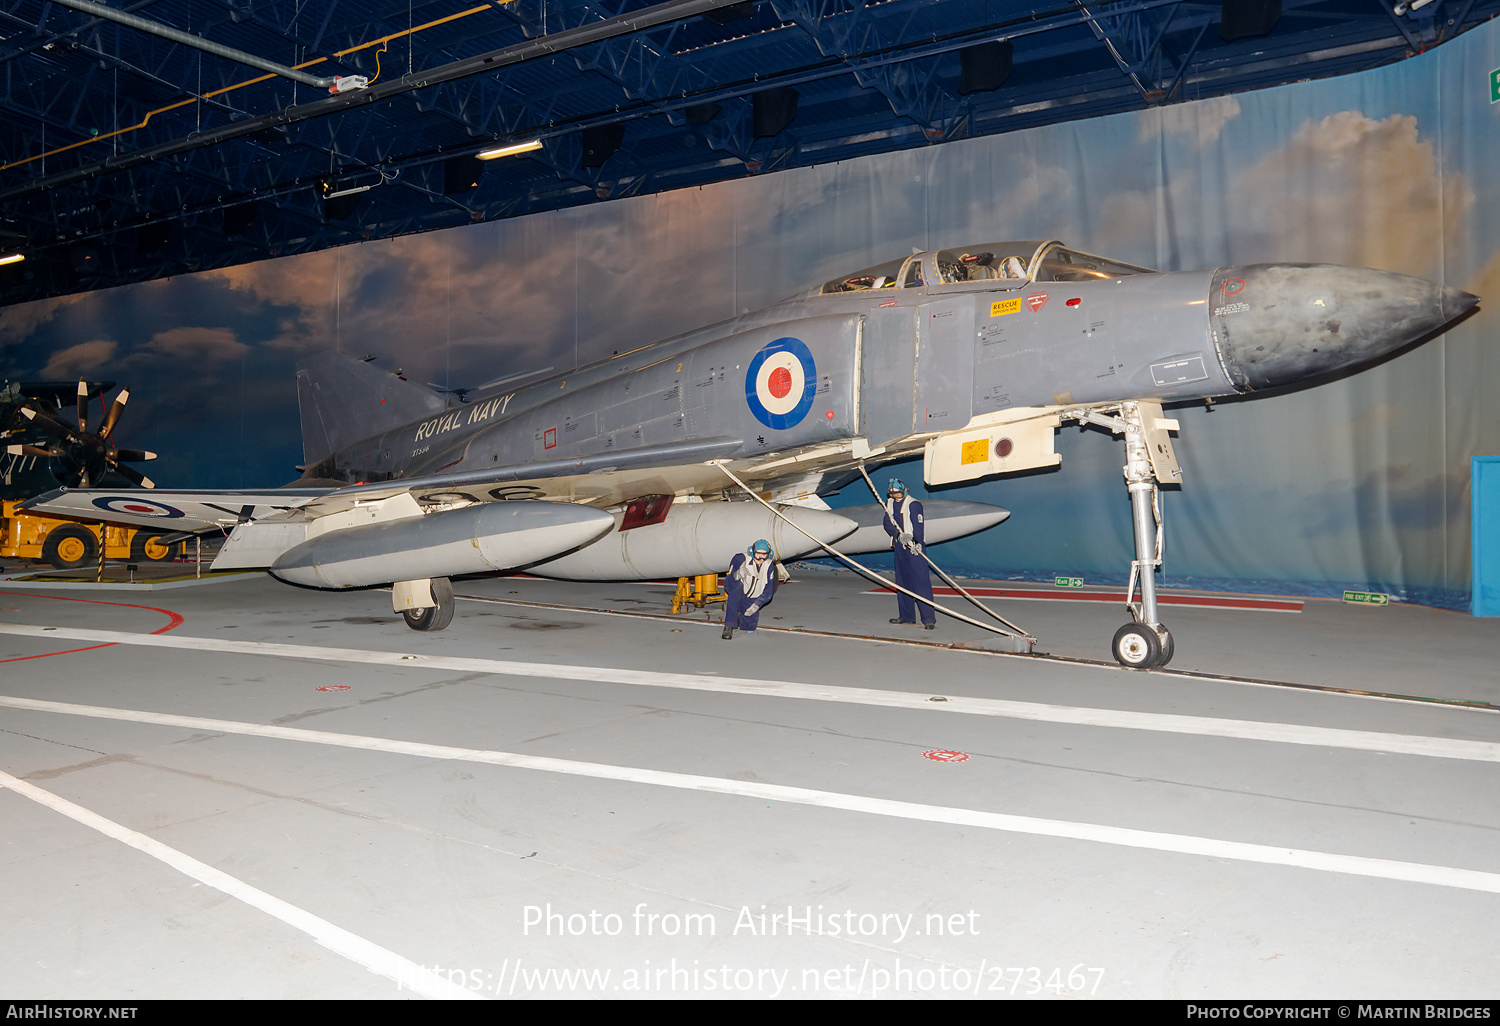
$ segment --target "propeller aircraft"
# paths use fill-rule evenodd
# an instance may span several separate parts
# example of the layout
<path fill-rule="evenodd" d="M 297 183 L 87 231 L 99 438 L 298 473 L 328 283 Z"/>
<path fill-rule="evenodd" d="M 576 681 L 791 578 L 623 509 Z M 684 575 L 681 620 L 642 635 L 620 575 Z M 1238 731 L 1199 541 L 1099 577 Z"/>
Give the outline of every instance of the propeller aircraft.
<path fill-rule="evenodd" d="M 128 464 L 156 459 L 155 452 L 114 447 L 111 437 L 128 403 L 129 389 L 122 389 L 104 413 L 95 432 L 88 429 L 88 403 L 113 389 L 114 382 L 90 382 L 80 379 L 75 389 L 71 382 L 15 382 L 0 389 L 0 437 L 5 443 L 4 497 L 15 499 L 17 490 L 28 497 L 61 485 L 77 488 L 125 483 L 151 489 L 155 484 Z M 67 399 L 76 397 L 77 427 L 70 424 L 64 411 Z"/>
<path fill-rule="evenodd" d="M 503 569 L 573 580 L 657 579 L 715 573 L 750 539 L 768 537 L 783 561 L 835 546 L 849 556 L 889 548 L 878 505 L 833 511 L 821 500 L 871 466 L 922 456 L 925 483 L 934 487 L 1057 465 L 1054 436 L 1065 421 L 1099 425 L 1123 437 L 1135 546 L 1126 601 L 1132 618 L 1111 639 L 1112 654 L 1123 666 L 1165 666 L 1176 646 L 1158 615 L 1154 573 L 1160 562 L 1158 487 L 1182 479 L 1162 404 L 1260 393 L 1353 371 L 1432 335 L 1475 307 L 1479 297 L 1411 276 L 1335 265 L 1276 263 L 1164 273 L 1075 250 L 1057 241 L 1017 241 L 921 252 L 842 275 L 780 303 L 573 370 L 453 397 L 333 353 L 308 359 L 297 370 L 305 463 L 302 478 L 279 490 L 115 492 L 81 484 L 34 498 L 27 505 L 53 515 L 229 533 L 214 569 L 264 567 L 284 582 L 327 589 L 392 585 L 393 606 L 415 630 L 442 630 L 454 616 L 451 577 Z M 928 545 L 971 533 L 1004 520 L 1008 511 L 976 502 L 926 501 Z"/>

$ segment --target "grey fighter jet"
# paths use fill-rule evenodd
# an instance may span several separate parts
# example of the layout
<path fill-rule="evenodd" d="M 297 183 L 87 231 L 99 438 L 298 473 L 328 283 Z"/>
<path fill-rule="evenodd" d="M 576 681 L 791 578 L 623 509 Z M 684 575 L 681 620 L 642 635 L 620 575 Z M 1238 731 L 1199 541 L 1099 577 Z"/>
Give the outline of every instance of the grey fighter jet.
<path fill-rule="evenodd" d="M 849 273 L 778 304 L 562 374 L 545 374 L 455 400 L 364 363 L 328 354 L 304 363 L 298 376 L 306 465 L 304 479 L 277 490 L 116 492 L 62 489 L 28 503 L 46 513 L 192 531 L 220 527 L 230 530 L 214 569 L 265 567 L 283 581 L 320 588 L 393 585 L 393 606 L 415 630 L 441 630 L 453 617 L 452 576 L 512 568 L 572 580 L 654 579 L 712 573 L 749 538 L 769 537 L 782 560 L 820 551 L 825 543 L 852 554 L 888 547 L 876 507 L 833 512 L 820 500 L 864 467 L 922 455 L 926 483 L 936 486 L 1055 465 L 1054 434 L 1064 422 L 1094 423 L 1122 436 L 1135 539 L 1126 624 L 1113 636 L 1112 653 L 1126 667 L 1165 665 L 1175 645 L 1156 608 L 1157 486 L 1182 480 L 1162 404 L 1274 389 L 1353 370 L 1433 334 L 1474 307 L 1479 297 L 1409 276 L 1333 265 L 1265 264 L 1166 274 L 1073 250 L 1057 241 L 1022 241 L 925 252 Z M 932 544 L 998 523 L 1007 512 L 981 503 L 927 503 L 927 541 Z"/>

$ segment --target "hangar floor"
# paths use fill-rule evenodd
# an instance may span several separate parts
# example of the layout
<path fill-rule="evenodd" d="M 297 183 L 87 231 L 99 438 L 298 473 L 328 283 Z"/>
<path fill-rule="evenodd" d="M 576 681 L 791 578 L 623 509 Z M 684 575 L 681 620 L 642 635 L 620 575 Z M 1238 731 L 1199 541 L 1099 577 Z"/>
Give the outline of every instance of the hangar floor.
<path fill-rule="evenodd" d="M 933 633 L 888 626 L 895 603 L 847 574 L 806 571 L 778 592 L 757 635 L 724 642 L 702 613 L 665 618 L 670 588 L 501 579 L 461 582 L 455 623 L 437 635 L 408 632 L 381 591 L 316 594 L 258 577 L 131 593 L 0 586 L 0 889 L 0 992 L 17 998 L 720 996 L 1245 997 L 1476 998 L 1493 996 L 1500 968 L 1492 921 L 1500 913 L 1499 622 L 1422 608 L 1308 601 L 1300 612 L 1171 606 L 1178 656 L 1169 671 L 1127 671 L 1106 662 L 1108 637 L 1125 618 L 1117 604 L 1001 598 L 994 606 L 1038 635 L 1048 659 L 985 653 L 983 633 L 946 618 Z"/>

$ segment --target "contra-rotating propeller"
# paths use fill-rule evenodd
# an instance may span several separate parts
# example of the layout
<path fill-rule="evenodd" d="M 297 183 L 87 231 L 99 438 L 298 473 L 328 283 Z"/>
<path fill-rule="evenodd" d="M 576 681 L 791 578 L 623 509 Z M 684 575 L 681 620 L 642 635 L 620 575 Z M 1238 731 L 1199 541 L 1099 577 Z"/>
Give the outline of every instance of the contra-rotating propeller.
<path fill-rule="evenodd" d="M 78 424 L 75 429 L 51 411 L 28 404 L 20 408 L 21 415 L 53 436 L 55 440 L 51 445 L 42 446 L 25 443 L 7 445 L 7 452 L 13 455 L 28 455 L 57 459 L 61 465 L 60 477 L 67 486 L 83 488 L 98 484 L 110 469 L 144 488 L 154 488 L 154 482 L 126 464 L 156 459 L 156 453 L 134 449 L 116 448 L 108 441 L 128 402 L 129 390 L 124 388 L 115 399 L 95 432 L 89 432 L 87 422 L 87 406 L 89 391 L 86 381 L 80 379 L 77 394 Z"/>

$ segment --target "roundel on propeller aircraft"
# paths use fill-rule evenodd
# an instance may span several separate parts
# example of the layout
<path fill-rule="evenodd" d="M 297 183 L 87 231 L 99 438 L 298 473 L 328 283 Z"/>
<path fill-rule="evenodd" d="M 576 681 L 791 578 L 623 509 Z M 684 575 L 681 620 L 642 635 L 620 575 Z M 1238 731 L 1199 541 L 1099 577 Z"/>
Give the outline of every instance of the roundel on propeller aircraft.
<path fill-rule="evenodd" d="M 813 405 L 817 381 L 815 362 L 807 346 L 795 337 L 783 337 L 764 346 L 752 359 L 747 370 L 745 388 L 747 404 L 759 422 L 773 429 L 782 430 L 794 427 L 803 420 Z"/>
<path fill-rule="evenodd" d="M 96 507 L 116 513 L 167 518 L 177 518 L 185 516 L 184 512 L 162 503 L 131 496 L 106 496 L 93 499 L 93 503 Z"/>

